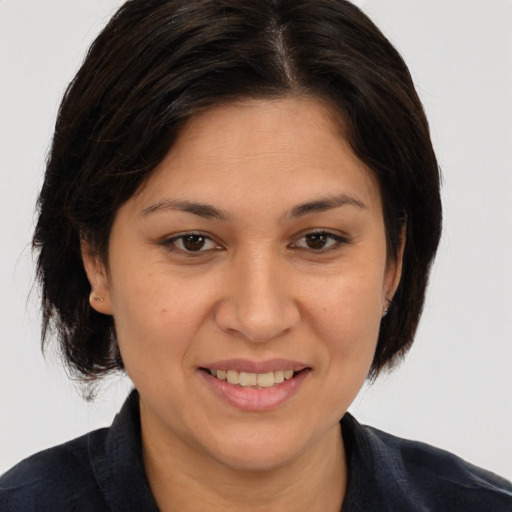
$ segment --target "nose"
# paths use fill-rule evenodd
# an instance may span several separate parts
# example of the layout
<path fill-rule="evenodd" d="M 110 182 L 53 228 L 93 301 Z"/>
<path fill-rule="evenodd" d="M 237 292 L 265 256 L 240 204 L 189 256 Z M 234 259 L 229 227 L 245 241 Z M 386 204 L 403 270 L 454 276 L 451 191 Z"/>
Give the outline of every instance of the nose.
<path fill-rule="evenodd" d="M 229 271 L 224 282 L 222 298 L 218 304 L 215 313 L 215 319 L 220 329 L 229 334 L 254 342 L 265 342 L 279 337 L 292 330 L 300 321 L 300 314 L 299 307 L 291 291 L 292 280 L 289 271 L 278 255 L 252 255 L 244 258 L 240 257 L 237 262 L 231 262 Z"/>

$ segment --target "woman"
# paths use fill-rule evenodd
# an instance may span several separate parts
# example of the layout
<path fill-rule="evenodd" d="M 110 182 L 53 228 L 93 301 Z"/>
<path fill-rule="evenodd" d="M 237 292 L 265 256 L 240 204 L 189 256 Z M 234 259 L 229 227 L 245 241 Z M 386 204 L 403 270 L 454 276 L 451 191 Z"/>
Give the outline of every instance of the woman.
<path fill-rule="evenodd" d="M 40 202 L 36 234 L 45 318 L 44 333 L 56 328 L 69 367 L 89 383 L 113 370 L 126 370 L 136 388 L 110 429 L 95 432 L 22 462 L 0 480 L 0 505 L 8 510 L 230 510 L 238 506 L 248 510 L 507 510 L 512 503 L 510 484 L 449 454 L 362 427 L 346 411 L 364 381 L 391 365 L 410 348 L 421 312 L 430 266 L 439 241 L 441 216 L 438 170 L 425 117 L 404 62 L 381 33 L 358 9 L 345 1 L 289 2 L 191 2 L 132 0 L 124 5 L 97 39 L 62 102 Z"/>

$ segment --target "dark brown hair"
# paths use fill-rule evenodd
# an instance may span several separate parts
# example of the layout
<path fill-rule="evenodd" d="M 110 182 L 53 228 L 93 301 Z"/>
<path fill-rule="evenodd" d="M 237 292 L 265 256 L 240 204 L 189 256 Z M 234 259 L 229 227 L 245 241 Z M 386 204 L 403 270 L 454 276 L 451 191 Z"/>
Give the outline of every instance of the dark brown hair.
<path fill-rule="evenodd" d="M 112 317 L 96 313 L 89 304 L 90 287 L 81 261 L 80 240 L 85 238 L 106 262 L 111 225 L 118 208 L 135 193 L 170 149 L 184 122 L 202 109 L 246 98 L 278 98 L 286 96 L 310 96 L 323 99 L 343 121 L 348 142 L 357 156 L 374 172 L 380 185 L 390 257 L 396 257 L 402 229 L 406 221 L 406 240 L 402 279 L 387 316 L 383 320 L 371 372 L 374 376 L 410 347 L 422 310 L 430 266 L 437 248 L 441 227 L 439 173 L 426 119 L 406 65 L 388 40 L 358 8 L 343 0 L 131 0 L 122 6 L 92 45 L 79 72 L 69 86 L 61 104 L 43 186 L 38 204 L 39 216 L 33 243 L 39 251 L 38 274 L 42 287 L 44 348 L 50 331 L 55 331 L 69 369 L 88 381 L 122 366 Z"/>

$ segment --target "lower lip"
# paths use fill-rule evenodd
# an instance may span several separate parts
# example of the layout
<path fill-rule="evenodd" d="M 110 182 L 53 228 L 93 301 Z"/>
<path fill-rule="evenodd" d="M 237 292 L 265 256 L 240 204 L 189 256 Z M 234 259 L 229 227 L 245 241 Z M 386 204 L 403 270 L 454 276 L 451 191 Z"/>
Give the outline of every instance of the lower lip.
<path fill-rule="evenodd" d="M 202 376 L 216 395 L 231 405 L 241 410 L 253 412 L 261 412 L 273 410 L 280 406 L 298 392 L 304 380 L 310 373 L 311 369 L 305 369 L 298 373 L 292 378 L 269 388 L 257 388 L 249 387 L 245 388 L 216 378 L 209 373 L 203 370 L 198 370 Z"/>

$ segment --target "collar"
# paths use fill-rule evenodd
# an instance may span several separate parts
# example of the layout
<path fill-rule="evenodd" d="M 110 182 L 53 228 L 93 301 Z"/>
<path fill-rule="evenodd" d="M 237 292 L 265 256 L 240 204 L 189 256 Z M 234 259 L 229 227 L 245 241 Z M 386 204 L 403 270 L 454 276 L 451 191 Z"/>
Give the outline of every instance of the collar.
<path fill-rule="evenodd" d="M 143 462 L 139 404 L 139 395 L 135 389 L 129 396 L 113 423 L 106 437 L 101 440 L 103 444 L 98 445 L 98 440 L 94 439 L 94 432 L 89 435 L 88 444 L 89 454 L 94 473 L 103 495 L 111 510 L 115 512 L 139 511 L 150 512 L 158 512 L 158 508 L 152 494 L 146 475 Z"/>

